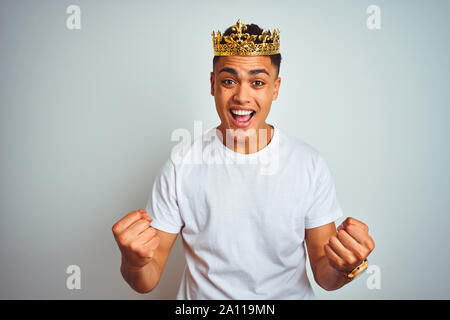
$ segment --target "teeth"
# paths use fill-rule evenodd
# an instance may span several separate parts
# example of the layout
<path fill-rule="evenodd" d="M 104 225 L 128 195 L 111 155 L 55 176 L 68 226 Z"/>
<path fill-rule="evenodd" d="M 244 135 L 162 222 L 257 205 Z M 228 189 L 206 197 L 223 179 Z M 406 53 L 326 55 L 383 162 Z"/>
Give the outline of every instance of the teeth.
<path fill-rule="evenodd" d="M 231 110 L 232 113 L 236 115 L 248 115 L 252 113 L 254 111 L 248 110 Z"/>

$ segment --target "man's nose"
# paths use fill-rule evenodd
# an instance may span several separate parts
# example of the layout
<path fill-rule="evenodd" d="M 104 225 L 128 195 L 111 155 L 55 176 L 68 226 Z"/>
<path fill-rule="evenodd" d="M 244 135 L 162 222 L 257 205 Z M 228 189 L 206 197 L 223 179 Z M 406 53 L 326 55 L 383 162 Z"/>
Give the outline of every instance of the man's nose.
<path fill-rule="evenodd" d="M 236 91 L 234 96 L 234 100 L 237 104 L 244 105 L 250 102 L 251 93 L 251 89 L 247 84 L 243 83 L 241 83 L 236 87 Z"/>

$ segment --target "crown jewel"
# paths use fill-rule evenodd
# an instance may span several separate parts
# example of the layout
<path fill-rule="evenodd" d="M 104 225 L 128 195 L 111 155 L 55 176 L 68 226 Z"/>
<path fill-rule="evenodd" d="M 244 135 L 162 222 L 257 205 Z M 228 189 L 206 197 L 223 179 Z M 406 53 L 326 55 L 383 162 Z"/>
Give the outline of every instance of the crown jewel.
<path fill-rule="evenodd" d="M 239 18 L 237 22 L 231 29 L 236 33 L 232 33 L 228 36 L 222 36 L 220 31 L 217 31 L 217 37 L 213 31 L 212 36 L 214 52 L 214 56 L 233 56 L 237 55 L 242 56 L 267 55 L 279 54 L 280 41 L 279 36 L 280 31 L 274 29 L 272 33 L 263 30 L 261 35 L 252 35 L 248 33 L 244 33 L 247 29 L 247 25 L 243 24 Z M 255 43 L 255 39 L 261 41 L 261 43 Z M 221 42 L 225 41 L 225 43 Z"/>

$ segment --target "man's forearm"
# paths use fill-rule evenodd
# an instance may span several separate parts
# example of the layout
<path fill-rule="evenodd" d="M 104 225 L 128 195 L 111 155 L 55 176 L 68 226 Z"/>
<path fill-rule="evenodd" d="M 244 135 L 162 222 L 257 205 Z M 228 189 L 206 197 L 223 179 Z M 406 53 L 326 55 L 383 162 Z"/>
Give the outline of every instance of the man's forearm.
<path fill-rule="evenodd" d="M 156 262 L 152 261 L 143 267 L 139 269 L 127 265 L 126 261 L 122 257 L 121 273 L 125 281 L 129 284 L 131 288 L 140 293 L 147 293 L 151 291 L 156 287 L 159 282 L 161 274 L 159 266 Z"/>
<path fill-rule="evenodd" d="M 330 265 L 327 257 L 325 256 L 319 260 L 314 275 L 315 281 L 324 289 L 329 291 L 338 289 L 346 284 L 351 281 L 345 277 L 345 276 Z"/>

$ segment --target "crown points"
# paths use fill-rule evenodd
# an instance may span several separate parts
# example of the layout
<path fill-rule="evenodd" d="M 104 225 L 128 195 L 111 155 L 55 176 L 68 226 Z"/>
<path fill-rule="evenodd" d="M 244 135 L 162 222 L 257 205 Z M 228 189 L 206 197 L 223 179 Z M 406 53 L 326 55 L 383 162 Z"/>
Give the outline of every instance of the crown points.
<path fill-rule="evenodd" d="M 216 37 L 213 30 L 212 36 L 213 38 L 214 56 L 225 56 L 242 55 L 246 56 L 259 55 L 269 55 L 278 54 L 280 45 L 279 36 L 279 31 L 273 30 L 272 34 L 264 29 L 261 35 L 252 35 L 243 32 L 247 30 L 247 25 L 242 23 L 241 19 L 238 19 L 235 25 L 230 29 L 234 32 L 227 36 L 222 36 L 219 30 Z M 257 39 L 262 43 L 254 43 Z M 221 43 L 223 39 L 225 43 Z"/>

